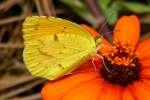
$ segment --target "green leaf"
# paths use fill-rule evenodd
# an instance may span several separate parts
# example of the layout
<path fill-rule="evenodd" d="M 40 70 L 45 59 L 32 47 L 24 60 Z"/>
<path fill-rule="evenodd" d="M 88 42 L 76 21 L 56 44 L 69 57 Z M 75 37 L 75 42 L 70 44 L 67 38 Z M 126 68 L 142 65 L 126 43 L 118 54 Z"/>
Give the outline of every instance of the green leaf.
<path fill-rule="evenodd" d="M 110 8 L 105 10 L 104 11 L 104 15 L 107 22 L 111 25 L 113 25 L 116 21 L 118 17 L 118 11 L 114 10 Z"/>
<path fill-rule="evenodd" d="M 83 2 L 80 1 L 82 0 L 59 0 L 61 1 L 67 5 L 76 13 L 91 24 L 94 25 L 95 25 L 96 21 L 96 20 L 92 15 L 86 6 Z"/>
<path fill-rule="evenodd" d="M 108 6 L 111 1 L 112 0 L 97 0 L 98 5 L 102 8 L 100 9 L 107 9 Z"/>
<path fill-rule="evenodd" d="M 146 5 L 141 3 L 134 2 L 130 2 L 118 1 L 118 4 L 123 7 L 122 9 L 123 11 L 123 8 L 127 8 L 126 9 L 131 11 L 135 13 L 146 13 L 150 12 L 150 5 Z"/>
<path fill-rule="evenodd" d="M 98 4 L 102 11 L 102 13 L 105 17 L 105 18 L 108 23 L 108 24 L 113 25 L 116 21 L 118 17 L 118 14 L 119 8 L 117 4 L 116 2 L 115 4 L 115 2 L 110 5 L 109 2 L 110 4 L 111 0 L 98 0 Z"/>

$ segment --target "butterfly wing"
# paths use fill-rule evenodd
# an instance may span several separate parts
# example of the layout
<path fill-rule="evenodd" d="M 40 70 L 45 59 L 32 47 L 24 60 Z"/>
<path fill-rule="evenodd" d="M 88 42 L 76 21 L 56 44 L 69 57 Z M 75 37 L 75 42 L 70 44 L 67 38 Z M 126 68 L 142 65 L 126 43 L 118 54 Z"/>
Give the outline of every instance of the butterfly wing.
<path fill-rule="evenodd" d="M 88 59 L 91 54 L 96 52 L 96 48 L 94 39 L 91 36 L 87 31 L 83 29 L 78 25 L 69 21 L 63 19 L 43 16 L 41 17 L 35 16 L 31 16 L 33 17 L 28 17 L 25 21 L 23 25 L 23 34 L 25 46 L 24 52 L 23 53 L 24 61 L 27 66 L 27 67 L 33 75 L 38 76 L 52 80 L 56 79 L 73 70 L 86 60 Z"/>

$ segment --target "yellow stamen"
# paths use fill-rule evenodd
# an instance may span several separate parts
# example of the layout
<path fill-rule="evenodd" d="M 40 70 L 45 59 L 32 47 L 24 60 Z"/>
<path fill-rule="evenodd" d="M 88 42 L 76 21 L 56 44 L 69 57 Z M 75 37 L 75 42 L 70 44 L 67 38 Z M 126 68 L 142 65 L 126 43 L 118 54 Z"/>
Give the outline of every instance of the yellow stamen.
<path fill-rule="evenodd" d="M 125 66 L 135 66 L 134 62 L 133 62 L 136 57 L 133 51 L 134 51 L 134 48 L 131 42 L 129 41 L 126 43 L 120 42 L 116 40 L 114 42 L 113 40 L 113 45 L 114 43 L 113 47 L 105 49 L 106 50 L 103 50 L 100 52 L 103 57 L 108 58 L 106 59 L 112 63 L 110 64 L 115 64 Z"/>

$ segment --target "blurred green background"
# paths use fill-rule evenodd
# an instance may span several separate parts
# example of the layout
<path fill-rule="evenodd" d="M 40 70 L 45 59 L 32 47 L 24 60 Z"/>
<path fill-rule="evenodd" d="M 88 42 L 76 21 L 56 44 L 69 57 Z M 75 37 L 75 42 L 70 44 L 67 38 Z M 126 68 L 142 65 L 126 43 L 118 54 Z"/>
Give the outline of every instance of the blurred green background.
<path fill-rule="evenodd" d="M 111 34 L 115 23 L 120 16 L 125 15 L 135 14 L 140 17 L 142 32 L 142 39 L 147 38 L 145 37 L 150 37 L 150 0 L 0 0 L 0 100 L 41 100 L 40 91 L 42 87 L 47 80 L 36 77 L 31 76 L 25 67 L 22 57 L 22 52 L 24 47 L 23 43 L 22 34 L 22 23 L 27 16 L 35 15 L 44 16 L 50 16 L 59 17 L 73 21 L 79 24 L 84 23 L 89 25 L 96 29 L 97 31 L 102 33 L 108 40 L 111 40 Z"/>

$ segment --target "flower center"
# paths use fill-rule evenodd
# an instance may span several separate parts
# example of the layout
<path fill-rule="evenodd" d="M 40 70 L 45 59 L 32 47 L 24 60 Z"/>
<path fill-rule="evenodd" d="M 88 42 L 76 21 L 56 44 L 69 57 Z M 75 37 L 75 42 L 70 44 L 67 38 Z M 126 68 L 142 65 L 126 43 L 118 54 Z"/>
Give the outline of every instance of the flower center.
<path fill-rule="evenodd" d="M 139 60 L 135 54 L 134 54 L 133 50 L 134 50 L 133 46 L 129 43 L 124 44 L 116 41 L 114 42 L 114 46 L 105 50 L 103 50 L 100 52 L 104 59 L 104 65 L 100 70 L 101 75 L 104 79 L 110 83 L 117 84 L 123 86 L 125 86 L 134 81 L 140 79 L 139 73 L 140 71 L 140 65 Z"/>

